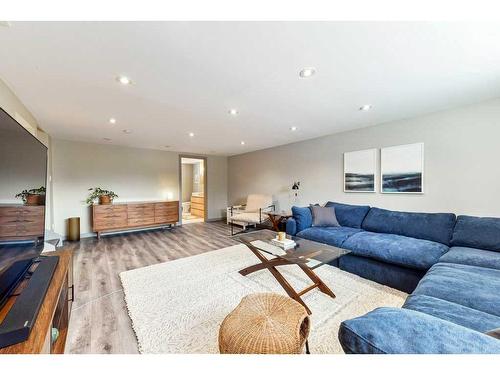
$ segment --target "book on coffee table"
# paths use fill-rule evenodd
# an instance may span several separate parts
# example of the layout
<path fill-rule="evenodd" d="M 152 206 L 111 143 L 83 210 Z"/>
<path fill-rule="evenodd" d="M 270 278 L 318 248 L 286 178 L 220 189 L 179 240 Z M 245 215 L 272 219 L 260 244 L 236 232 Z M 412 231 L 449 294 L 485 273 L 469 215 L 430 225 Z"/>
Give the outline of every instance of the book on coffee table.
<path fill-rule="evenodd" d="M 292 249 L 296 246 L 296 244 L 293 240 L 285 238 L 285 239 L 281 241 L 276 238 L 275 238 L 271 240 L 271 242 L 272 244 L 281 248 L 285 250 Z"/>

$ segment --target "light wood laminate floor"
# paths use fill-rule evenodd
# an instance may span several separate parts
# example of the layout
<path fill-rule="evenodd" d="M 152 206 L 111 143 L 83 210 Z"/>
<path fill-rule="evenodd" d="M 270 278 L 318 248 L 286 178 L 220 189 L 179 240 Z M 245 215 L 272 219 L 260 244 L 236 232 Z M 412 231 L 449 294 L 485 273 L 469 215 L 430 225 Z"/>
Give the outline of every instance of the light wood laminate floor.
<path fill-rule="evenodd" d="M 65 247 L 73 250 L 75 297 L 73 305 L 66 348 L 66 353 L 138 353 L 137 343 L 125 305 L 119 274 L 124 271 L 168 261 L 230 246 L 238 243 L 229 236 L 229 228 L 224 222 L 212 222 L 208 223 L 194 223 L 169 229 L 145 231 L 125 234 L 105 235 L 98 241 L 94 238 L 83 239 L 78 242 L 67 242 Z"/>

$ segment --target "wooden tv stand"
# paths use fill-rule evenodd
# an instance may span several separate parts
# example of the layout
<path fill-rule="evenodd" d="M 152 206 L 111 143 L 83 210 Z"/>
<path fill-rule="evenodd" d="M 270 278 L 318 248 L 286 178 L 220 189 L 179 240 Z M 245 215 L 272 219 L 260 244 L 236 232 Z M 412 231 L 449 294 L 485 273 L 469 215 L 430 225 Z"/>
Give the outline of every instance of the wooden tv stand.
<path fill-rule="evenodd" d="M 158 201 L 156 202 L 142 202 L 116 203 L 104 205 L 92 205 L 92 221 L 93 231 L 97 232 L 98 240 L 102 232 L 107 232 L 132 229 L 159 227 L 169 225 L 175 225 L 179 220 L 179 201 Z"/>
<path fill-rule="evenodd" d="M 30 333 L 28 340 L 17 344 L 6 347 L 0 349 L 0 354 L 62 354 L 64 353 L 72 302 L 74 295 L 72 269 L 72 252 L 69 250 L 61 250 L 42 254 L 45 256 L 59 256 L 59 261 L 52 278 L 44 300 L 41 306 L 35 323 Z M 14 303 L 17 297 L 12 296 L 0 311 L 0 322 L 3 320 Z M 59 337 L 55 342 L 51 342 L 52 328 L 57 328 L 59 331 Z M 15 293 L 22 292 L 23 288 L 29 280 L 21 282 Z"/>

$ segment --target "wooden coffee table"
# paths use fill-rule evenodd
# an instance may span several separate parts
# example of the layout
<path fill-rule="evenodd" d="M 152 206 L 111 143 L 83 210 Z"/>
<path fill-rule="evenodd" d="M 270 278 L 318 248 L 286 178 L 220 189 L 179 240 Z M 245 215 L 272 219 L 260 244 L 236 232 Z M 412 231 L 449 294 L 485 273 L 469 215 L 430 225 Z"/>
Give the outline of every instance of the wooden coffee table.
<path fill-rule="evenodd" d="M 295 248 L 285 251 L 278 247 L 272 244 L 271 240 L 276 237 L 276 232 L 267 229 L 235 236 L 235 239 L 247 246 L 247 247 L 261 262 L 239 271 L 243 276 L 267 268 L 289 296 L 304 306 L 309 315 L 312 312 L 304 302 L 301 297 L 308 292 L 316 288 L 334 299 L 335 295 L 327 285 L 315 274 L 314 269 L 333 261 L 351 252 L 348 250 L 293 236 L 287 235 L 287 238 L 293 239 L 296 243 Z M 311 279 L 312 284 L 301 291 L 297 291 L 293 288 L 279 271 L 277 267 L 286 265 L 297 265 Z M 275 257 L 269 259 L 266 255 L 271 255 Z"/>

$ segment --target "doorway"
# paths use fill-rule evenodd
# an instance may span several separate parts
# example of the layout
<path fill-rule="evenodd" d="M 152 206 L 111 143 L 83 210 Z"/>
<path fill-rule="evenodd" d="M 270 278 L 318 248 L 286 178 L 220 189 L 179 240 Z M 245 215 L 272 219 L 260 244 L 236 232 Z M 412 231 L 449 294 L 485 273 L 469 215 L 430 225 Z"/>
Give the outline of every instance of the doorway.
<path fill-rule="evenodd" d="M 206 218 L 207 207 L 206 192 L 206 158 L 202 157 L 184 156 L 180 156 L 180 187 L 181 209 L 181 224 L 187 224 L 199 222 L 204 222 Z"/>

